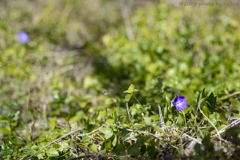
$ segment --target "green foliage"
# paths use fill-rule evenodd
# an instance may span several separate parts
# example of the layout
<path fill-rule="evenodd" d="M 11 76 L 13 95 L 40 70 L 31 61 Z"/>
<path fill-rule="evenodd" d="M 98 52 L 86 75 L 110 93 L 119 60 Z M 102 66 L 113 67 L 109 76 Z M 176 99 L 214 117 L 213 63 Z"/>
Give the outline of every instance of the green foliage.
<path fill-rule="evenodd" d="M 131 41 L 124 28 L 108 34 L 104 37 L 109 41 L 103 42 L 107 48 L 102 52 L 103 57 L 108 57 L 106 63 L 110 69 L 104 69 L 109 72 L 100 72 L 109 81 L 106 83 L 113 82 L 117 85 L 125 85 L 121 79 L 126 79 L 142 88 L 143 93 L 150 90 L 155 82 L 155 77 L 160 75 L 164 80 L 163 86 L 167 85 L 180 91 L 185 95 L 191 95 L 191 91 L 195 92 L 200 90 L 205 87 L 208 90 L 215 91 L 210 95 L 208 101 L 212 112 L 215 108 L 215 103 L 216 97 L 213 95 L 222 92 L 221 88 L 225 88 L 229 91 L 240 87 L 239 78 L 239 70 L 240 66 L 238 48 L 235 43 L 239 41 L 239 37 L 234 32 L 238 23 L 235 19 L 225 16 L 216 16 L 219 12 L 218 8 L 206 10 L 206 16 L 201 16 L 201 21 L 210 21 L 208 17 L 214 17 L 220 24 L 212 23 L 200 23 L 197 16 L 201 11 L 195 10 L 193 14 L 181 12 L 177 9 L 170 9 L 169 5 L 162 4 L 157 7 L 155 7 L 146 12 L 144 9 L 140 10 L 131 18 L 133 27 L 132 32 L 135 40 Z M 226 18 L 229 22 L 226 26 L 225 22 Z M 146 100 L 148 103 L 151 99 Z"/>
<path fill-rule="evenodd" d="M 132 22 L 128 24 L 120 21 L 122 15 L 118 15 L 119 9 L 123 10 L 124 5 L 117 1 L 112 2 L 103 0 L 95 1 L 79 0 L 69 1 L 60 0 L 47 3 L 24 1 L 21 5 L 17 2 L 6 1 L 3 6 L 9 11 L 4 13 L 4 8 L 0 7 L 0 34 L 2 38 L 0 49 L 0 113 L 0 158 L 7 159 L 26 159 L 33 155 L 32 159 L 70 159 L 74 157 L 102 159 L 106 158 L 113 159 L 177 159 L 181 158 L 208 159 L 235 159 L 239 157 L 240 133 L 239 129 L 240 105 L 239 97 L 240 83 L 240 58 L 239 49 L 240 36 L 238 29 L 239 20 L 230 12 L 225 12 L 215 7 L 209 7 L 205 10 L 197 10 L 193 8 L 177 8 L 162 2 L 157 5 L 152 4 L 150 8 L 142 7 L 123 19 Z M 176 94 L 186 96 L 188 107 L 178 112 L 172 103 Z M 30 34 L 30 41 L 27 45 L 18 43 L 14 37 L 18 31 L 24 29 Z M 36 11 L 37 7 L 42 8 L 41 12 Z M 162 107 L 160 116 L 158 106 Z M 202 14 L 200 22 L 198 16 Z"/>

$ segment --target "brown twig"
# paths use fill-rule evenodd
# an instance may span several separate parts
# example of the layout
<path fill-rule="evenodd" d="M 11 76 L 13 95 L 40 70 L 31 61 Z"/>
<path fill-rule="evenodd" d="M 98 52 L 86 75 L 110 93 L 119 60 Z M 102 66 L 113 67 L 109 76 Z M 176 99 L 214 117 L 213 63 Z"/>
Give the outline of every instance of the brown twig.
<path fill-rule="evenodd" d="M 229 98 L 235 95 L 240 94 L 240 90 L 239 92 L 234 92 L 236 93 L 229 94 L 227 98 Z"/>

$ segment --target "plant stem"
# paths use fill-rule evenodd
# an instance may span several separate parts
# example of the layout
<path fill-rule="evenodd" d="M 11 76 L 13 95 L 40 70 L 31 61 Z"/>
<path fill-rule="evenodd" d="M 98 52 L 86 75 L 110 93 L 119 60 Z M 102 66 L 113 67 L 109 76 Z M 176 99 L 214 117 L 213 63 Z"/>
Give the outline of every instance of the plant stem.
<path fill-rule="evenodd" d="M 132 122 L 131 121 L 130 114 L 128 105 L 128 101 L 126 104 L 127 114 L 128 121 Z"/>
<path fill-rule="evenodd" d="M 161 107 L 159 103 L 158 102 L 159 115 L 161 119 L 162 120 L 160 120 L 162 125 L 165 125 L 162 113 Z"/>
<path fill-rule="evenodd" d="M 133 96 L 134 97 L 141 107 L 143 107 L 136 97 L 135 98 L 134 94 L 132 94 Z"/>
<path fill-rule="evenodd" d="M 183 116 L 184 114 L 185 126 L 187 123 L 186 122 L 186 118 L 184 113 Z"/>
<path fill-rule="evenodd" d="M 203 115 L 209 122 L 214 128 L 215 129 L 220 140 L 222 139 L 218 130 L 216 127 L 209 118 L 205 115 L 201 109 L 200 105 L 201 105 L 202 102 L 204 102 L 205 98 L 204 98 L 199 102 L 198 107 L 200 111 Z"/>

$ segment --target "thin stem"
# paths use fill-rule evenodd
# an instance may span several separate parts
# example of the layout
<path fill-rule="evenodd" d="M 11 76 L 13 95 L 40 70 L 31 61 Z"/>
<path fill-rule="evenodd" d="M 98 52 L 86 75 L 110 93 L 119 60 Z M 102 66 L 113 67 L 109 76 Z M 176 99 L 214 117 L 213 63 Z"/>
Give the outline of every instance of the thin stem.
<path fill-rule="evenodd" d="M 126 104 L 127 113 L 127 117 L 130 122 L 131 122 L 130 111 L 129 113 L 128 101 Z"/>
<path fill-rule="evenodd" d="M 218 130 L 216 127 L 211 121 L 203 112 L 200 107 L 200 104 L 206 99 L 204 99 L 199 103 L 198 107 L 200 111 L 203 115 L 209 122 L 214 128 L 216 130 L 217 134 L 221 141 L 221 139 L 222 139 Z"/>
<path fill-rule="evenodd" d="M 240 119 L 238 119 L 236 120 L 232 122 L 230 122 L 232 123 L 228 125 L 223 128 L 218 132 L 221 133 L 225 132 L 227 128 L 230 128 L 235 126 L 239 124 L 240 123 Z"/>
<path fill-rule="evenodd" d="M 229 95 L 228 96 L 227 98 L 229 98 L 235 95 L 240 94 L 240 90 L 239 92 L 236 92 Z"/>
<path fill-rule="evenodd" d="M 161 107 L 159 103 L 158 102 L 159 115 L 161 119 L 162 120 L 160 120 L 162 125 L 165 125 L 162 113 Z"/>
<path fill-rule="evenodd" d="M 161 119 L 160 121 L 164 131 L 167 132 L 167 131 L 164 120 L 162 113 L 161 107 L 159 103 L 158 103 L 159 117 L 160 115 Z M 157 130 L 155 134 L 158 135 L 158 131 Z M 169 138 L 168 137 L 168 139 L 169 139 Z"/>
<path fill-rule="evenodd" d="M 141 107 L 143 107 L 136 97 L 135 98 L 134 94 L 132 94 L 133 96 L 134 97 Z"/>

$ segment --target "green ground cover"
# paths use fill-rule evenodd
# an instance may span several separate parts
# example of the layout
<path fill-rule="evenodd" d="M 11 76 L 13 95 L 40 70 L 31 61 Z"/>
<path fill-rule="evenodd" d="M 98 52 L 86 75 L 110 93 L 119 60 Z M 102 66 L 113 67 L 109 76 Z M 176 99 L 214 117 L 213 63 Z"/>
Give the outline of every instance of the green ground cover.
<path fill-rule="evenodd" d="M 21 2 L 9 1 L 1 1 L 0 14 L 0 113 L 0 159 L 47 159 L 112 159 L 178 159 L 182 158 L 195 159 L 235 159 L 239 157 L 240 135 L 239 125 L 240 121 L 240 38 L 238 12 L 230 8 L 207 7 L 203 8 L 185 7 L 178 7 L 162 2 L 89 0 L 57 1 L 34 1 L 22 0 Z M 185 96 L 188 107 L 179 112 L 173 104 L 176 95 Z M 17 33 L 24 30 L 29 34 L 29 43 L 18 43 Z"/>

